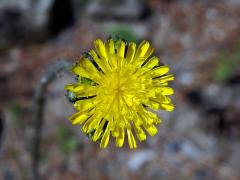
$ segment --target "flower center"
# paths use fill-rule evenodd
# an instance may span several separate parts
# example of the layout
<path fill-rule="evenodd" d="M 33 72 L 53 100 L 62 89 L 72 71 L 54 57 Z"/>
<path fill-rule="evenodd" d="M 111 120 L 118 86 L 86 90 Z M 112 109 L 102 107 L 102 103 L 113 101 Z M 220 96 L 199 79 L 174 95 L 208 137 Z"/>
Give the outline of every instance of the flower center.
<path fill-rule="evenodd" d="M 112 72 L 105 75 L 105 79 L 101 89 L 104 90 L 106 95 L 111 96 L 116 98 L 120 98 L 126 91 L 128 85 L 126 83 L 126 77 L 123 77 L 123 71 L 121 69 L 117 69 Z"/>
<path fill-rule="evenodd" d="M 109 73 L 104 74 L 104 79 L 100 85 L 100 86 L 99 90 L 102 92 L 98 94 L 104 95 L 103 96 L 104 102 L 102 102 L 103 106 L 104 106 L 112 111 L 117 111 L 114 113 L 119 113 L 126 110 L 126 109 L 133 108 L 137 107 L 145 98 L 145 88 L 143 85 L 142 79 L 137 76 L 139 75 L 135 73 L 136 69 L 127 65 L 129 66 L 123 66 L 115 68 L 112 72 L 107 72 Z"/>

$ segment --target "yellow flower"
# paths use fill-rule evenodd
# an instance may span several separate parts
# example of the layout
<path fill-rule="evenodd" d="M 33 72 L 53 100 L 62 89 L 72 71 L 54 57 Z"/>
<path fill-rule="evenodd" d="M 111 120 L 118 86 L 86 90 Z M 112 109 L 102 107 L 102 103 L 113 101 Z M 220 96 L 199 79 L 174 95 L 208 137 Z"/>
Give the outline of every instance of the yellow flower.
<path fill-rule="evenodd" d="M 97 38 L 94 43 L 96 51 L 91 50 L 74 65 L 72 69 L 73 73 L 77 75 L 78 79 L 75 84 L 71 84 L 64 86 L 67 91 L 75 95 L 74 107 L 78 112 L 69 118 L 72 123 L 82 125 L 82 131 L 91 136 L 93 141 L 100 140 L 100 148 L 107 148 L 111 136 L 116 139 L 115 143 L 117 147 L 122 147 L 124 143 L 126 133 L 130 149 L 137 147 L 135 136 L 141 141 L 146 139 L 145 131 L 154 136 L 158 131 L 155 125 L 162 121 L 156 116 L 156 111 L 160 109 L 168 111 L 172 111 L 174 107 L 168 95 L 173 94 L 173 89 L 168 87 L 168 82 L 174 79 L 173 74 L 167 75 L 170 67 L 161 65 L 157 57 L 152 56 L 154 49 L 148 41 L 142 41 L 138 47 L 132 42 L 128 44 L 121 40 L 117 43 L 111 39 L 105 42 Z"/>

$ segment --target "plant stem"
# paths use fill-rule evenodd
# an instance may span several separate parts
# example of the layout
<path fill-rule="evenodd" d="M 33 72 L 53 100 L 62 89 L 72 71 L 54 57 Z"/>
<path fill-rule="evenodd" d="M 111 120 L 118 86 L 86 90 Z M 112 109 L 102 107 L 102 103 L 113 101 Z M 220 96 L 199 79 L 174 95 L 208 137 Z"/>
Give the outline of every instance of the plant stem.
<path fill-rule="evenodd" d="M 34 98 L 34 130 L 32 148 L 32 168 L 33 178 L 36 180 L 40 179 L 39 170 L 40 150 L 41 143 L 42 129 L 44 122 L 44 118 L 43 120 L 44 114 L 44 110 L 46 99 L 47 88 L 50 83 L 56 79 L 61 72 L 67 71 L 70 69 L 71 65 L 70 61 L 66 60 L 60 60 L 53 64 L 52 64 L 44 75 L 40 80 L 35 91 Z"/>

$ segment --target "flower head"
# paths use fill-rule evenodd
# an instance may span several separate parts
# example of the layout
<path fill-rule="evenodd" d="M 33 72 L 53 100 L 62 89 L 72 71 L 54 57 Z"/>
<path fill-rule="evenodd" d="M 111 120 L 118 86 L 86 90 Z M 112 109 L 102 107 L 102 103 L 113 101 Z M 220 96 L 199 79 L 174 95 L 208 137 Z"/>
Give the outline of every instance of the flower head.
<path fill-rule="evenodd" d="M 82 125 L 82 131 L 90 136 L 93 141 L 100 141 L 100 148 L 106 148 L 109 142 L 110 136 L 116 138 L 116 146 L 123 147 L 126 133 L 130 149 L 138 147 L 135 138 L 136 137 L 141 141 L 146 139 L 146 131 L 153 137 L 158 131 L 155 125 L 160 123 L 161 121 L 157 116 L 155 111 L 160 109 L 168 111 L 172 111 L 174 107 L 168 95 L 173 94 L 173 89 L 168 87 L 168 82 L 174 79 L 173 74 L 167 75 L 170 67 L 161 65 L 157 57 L 152 56 L 154 49 L 148 41 L 142 41 L 138 47 L 133 42 L 127 43 L 121 40 L 117 43 L 110 38 L 107 42 L 97 39 L 94 43 L 96 51 L 91 50 L 87 53 L 73 66 L 72 71 L 77 77 L 77 83 L 65 85 L 65 89 L 74 97 L 74 107 L 78 112 L 68 119 L 74 124 L 78 124 Z"/>

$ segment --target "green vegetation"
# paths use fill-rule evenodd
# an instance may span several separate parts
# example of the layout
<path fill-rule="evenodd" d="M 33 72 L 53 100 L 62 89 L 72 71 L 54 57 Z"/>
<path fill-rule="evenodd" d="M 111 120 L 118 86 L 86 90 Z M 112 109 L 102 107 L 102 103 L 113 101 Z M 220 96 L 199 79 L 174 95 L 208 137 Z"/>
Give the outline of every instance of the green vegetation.
<path fill-rule="evenodd" d="M 215 71 L 214 78 L 218 81 L 226 81 L 240 66 L 240 42 L 238 42 L 235 48 L 229 53 L 228 53 L 225 51 L 222 52 L 219 56 L 219 62 Z"/>
<path fill-rule="evenodd" d="M 115 44 L 118 44 L 119 39 L 123 39 L 127 41 L 128 42 L 134 42 L 138 43 L 140 41 L 140 37 L 138 37 L 138 35 L 132 30 L 128 27 L 126 26 L 115 26 L 115 27 L 110 29 L 108 33 L 112 35 L 110 36 L 115 42 Z"/>
<path fill-rule="evenodd" d="M 20 106 L 21 105 L 15 102 L 13 102 L 9 104 L 8 108 L 13 118 L 16 119 L 20 118 L 24 116 L 26 110 L 22 107 Z"/>
<path fill-rule="evenodd" d="M 74 151 L 77 149 L 79 144 L 78 144 L 77 140 L 73 135 L 72 131 L 69 128 L 65 127 L 60 127 L 59 129 L 58 127 L 57 133 L 57 137 L 58 143 L 62 152 L 67 153 Z"/>

